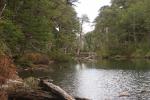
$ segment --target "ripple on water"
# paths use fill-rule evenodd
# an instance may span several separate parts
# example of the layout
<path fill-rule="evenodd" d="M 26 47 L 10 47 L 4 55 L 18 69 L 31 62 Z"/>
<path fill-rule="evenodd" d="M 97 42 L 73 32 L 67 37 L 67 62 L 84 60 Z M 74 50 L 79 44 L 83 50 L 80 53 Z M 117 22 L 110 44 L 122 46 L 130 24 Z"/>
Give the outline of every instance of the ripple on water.
<path fill-rule="evenodd" d="M 119 62 L 116 63 L 112 62 L 108 64 L 104 65 L 98 64 L 86 64 L 84 63 L 80 64 L 76 64 L 66 65 L 64 65 L 69 67 L 67 68 L 68 67 L 62 68 L 64 67 L 59 68 L 58 66 L 54 66 L 54 72 L 49 74 L 52 78 L 56 84 L 60 85 L 63 89 L 67 91 L 73 95 L 83 97 L 90 98 L 93 100 L 149 100 L 150 96 L 150 69 L 142 70 L 141 69 L 141 68 L 145 67 L 149 69 L 150 63 L 142 64 L 137 67 L 142 66 L 139 69 L 134 69 L 137 65 L 134 61 L 134 66 L 132 62 L 128 63 L 127 62 L 119 64 Z M 120 94 L 124 92 L 130 94 L 130 96 L 125 96 L 119 97 L 119 93 Z M 126 68 L 128 65 L 132 65 L 133 67 L 134 68 L 130 68 L 132 66 L 129 66 L 129 68 Z M 106 68 L 102 68 L 105 66 L 107 67 Z M 117 67 L 121 66 L 121 68 Z M 108 69 L 107 66 L 109 67 Z"/>

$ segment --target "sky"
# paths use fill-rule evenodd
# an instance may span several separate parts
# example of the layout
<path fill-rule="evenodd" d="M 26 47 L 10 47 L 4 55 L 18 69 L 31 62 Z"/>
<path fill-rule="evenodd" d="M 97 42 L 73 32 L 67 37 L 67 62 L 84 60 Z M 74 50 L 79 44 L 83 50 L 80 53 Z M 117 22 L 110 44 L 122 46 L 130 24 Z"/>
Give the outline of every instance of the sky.
<path fill-rule="evenodd" d="M 79 0 L 79 3 L 77 3 L 75 8 L 78 15 L 78 17 L 80 17 L 84 14 L 85 14 L 89 17 L 90 21 L 91 22 L 93 22 L 96 17 L 98 16 L 99 10 L 100 8 L 106 5 L 110 5 L 110 1 L 112 0 Z M 83 27 L 84 34 L 85 33 L 91 31 L 95 28 L 91 26 L 93 25 L 93 23 L 87 23 L 89 24 L 85 24 Z"/>

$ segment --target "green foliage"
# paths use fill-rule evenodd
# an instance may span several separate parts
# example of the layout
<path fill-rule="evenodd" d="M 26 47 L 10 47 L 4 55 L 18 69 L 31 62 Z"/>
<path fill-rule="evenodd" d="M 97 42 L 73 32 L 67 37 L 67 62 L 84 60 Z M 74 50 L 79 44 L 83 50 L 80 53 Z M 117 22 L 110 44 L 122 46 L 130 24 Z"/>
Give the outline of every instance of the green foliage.
<path fill-rule="evenodd" d="M 57 62 L 69 62 L 73 60 L 72 55 L 68 54 L 64 54 L 61 50 L 56 50 L 49 53 L 51 59 L 52 59 Z"/>
<path fill-rule="evenodd" d="M 0 41 L 0 55 L 2 55 L 9 52 L 6 51 L 8 51 L 8 47 L 6 45 L 3 41 Z"/>
<path fill-rule="evenodd" d="M 79 28 L 79 21 L 77 17 L 76 13 L 73 7 L 71 6 L 78 0 L 58 0 L 60 1 L 52 0 L 6 0 L 6 2 L 2 1 L 0 5 L 3 7 L 5 4 L 7 5 L 2 14 L 0 17 L 0 45 L 1 43 L 0 52 L 4 53 L 9 50 L 10 53 L 13 58 L 18 59 L 22 56 L 28 52 L 35 52 L 46 53 L 50 52 L 55 49 L 60 50 L 62 54 L 63 53 L 74 53 L 75 44 L 76 38 L 76 33 L 78 32 Z M 24 62 L 23 60 L 22 64 L 24 65 L 25 64 L 30 65 L 30 61 Z M 1 8 L 0 6 L 0 10 L 1 12 Z M 60 58 L 58 59 L 62 59 L 64 58 Z"/>
<path fill-rule="evenodd" d="M 38 65 L 38 64 L 41 65 L 49 65 L 49 60 L 50 60 L 48 56 L 47 55 L 35 52 L 33 53 L 27 53 L 25 54 L 21 57 L 16 60 L 17 63 L 24 67 L 33 67 L 33 64 Z"/>
<path fill-rule="evenodd" d="M 90 32 L 86 34 L 85 37 L 84 49 L 87 51 L 94 51 L 95 49 L 95 39 L 94 41 L 95 35 L 91 32 Z"/>
<path fill-rule="evenodd" d="M 12 54 L 17 54 L 15 53 L 19 52 L 20 45 L 18 45 L 21 41 L 21 40 L 23 37 L 23 35 L 20 29 L 10 21 L 4 20 L 6 21 L 0 21 L 0 37 L 1 41 L 5 41 L 4 42 L 3 44 L 2 42 L 3 46 L 2 46 L 5 50 L 6 47 L 7 46 L 7 47 L 11 50 Z M 7 45 L 5 47 L 4 44 L 5 45 Z"/>
<path fill-rule="evenodd" d="M 19 60 L 18 58 L 15 62 L 17 65 L 25 68 L 28 67 L 32 67 L 33 66 L 33 62 L 29 60 L 24 58 L 20 58 Z"/>
<path fill-rule="evenodd" d="M 106 56 L 106 55 L 109 56 L 121 55 L 130 57 L 135 56 L 145 56 L 148 51 L 149 53 L 150 46 L 150 42 L 149 37 L 150 37 L 149 33 L 150 27 L 150 20 L 148 16 L 150 15 L 150 1 L 148 0 L 141 0 L 143 1 L 135 0 L 112 0 L 112 5 L 110 6 L 105 6 L 100 9 L 100 11 L 99 16 L 95 19 L 96 27 L 95 25 L 95 30 L 92 32 L 91 33 L 93 37 L 91 39 L 92 42 L 88 45 L 92 44 L 95 51 L 99 53 L 98 54 Z M 86 41 L 88 40 L 87 38 Z"/>
<path fill-rule="evenodd" d="M 40 89 L 39 84 L 39 83 L 38 79 L 37 79 L 33 77 L 29 77 L 29 78 L 24 79 L 24 88 L 34 90 Z"/>

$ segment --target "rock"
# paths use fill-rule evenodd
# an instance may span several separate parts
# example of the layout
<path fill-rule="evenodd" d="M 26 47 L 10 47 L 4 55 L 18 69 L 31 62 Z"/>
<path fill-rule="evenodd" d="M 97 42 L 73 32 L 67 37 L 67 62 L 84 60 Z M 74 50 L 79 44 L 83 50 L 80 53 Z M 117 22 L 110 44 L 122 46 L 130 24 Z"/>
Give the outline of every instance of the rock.
<path fill-rule="evenodd" d="M 148 91 L 144 90 L 141 90 L 140 93 L 146 93 Z"/>
<path fill-rule="evenodd" d="M 125 96 L 129 97 L 130 95 L 128 91 L 124 91 L 124 92 L 119 93 L 119 97 L 124 97 Z"/>
<path fill-rule="evenodd" d="M 23 81 L 21 80 L 14 80 L 10 79 L 6 82 L 9 84 L 23 84 Z"/>
<path fill-rule="evenodd" d="M 10 79 L 8 80 L 7 81 L 5 85 L 4 83 L 1 87 L 2 89 L 7 90 L 11 90 L 19 88 L 22 86 L 23 86 L 23 82 L 24 81 L 20 80 L 15 79 L 17 80 Z"/>
<path fill-rule="evenodd" d="M 90 100 L 90 99 L 78 97 L 75 97 L 75 100 Z"/>

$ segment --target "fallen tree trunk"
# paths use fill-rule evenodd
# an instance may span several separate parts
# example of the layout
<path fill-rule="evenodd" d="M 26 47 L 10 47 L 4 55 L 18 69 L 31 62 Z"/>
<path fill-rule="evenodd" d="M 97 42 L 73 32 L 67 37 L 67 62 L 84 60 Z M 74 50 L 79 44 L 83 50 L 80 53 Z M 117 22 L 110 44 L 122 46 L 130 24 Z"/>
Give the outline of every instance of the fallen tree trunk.
<path fill-rule="evenodd" d="M 40 82 L 40 86 L 42 86 L 45 91 L 49 91 L 53 93 L 54 95 L 58 96 L 63 100 L 77 100 L 72 96 L 70 95 L 58 86 L 55 85 L 51 83 L 47 80 L 41 80 Z"/>

